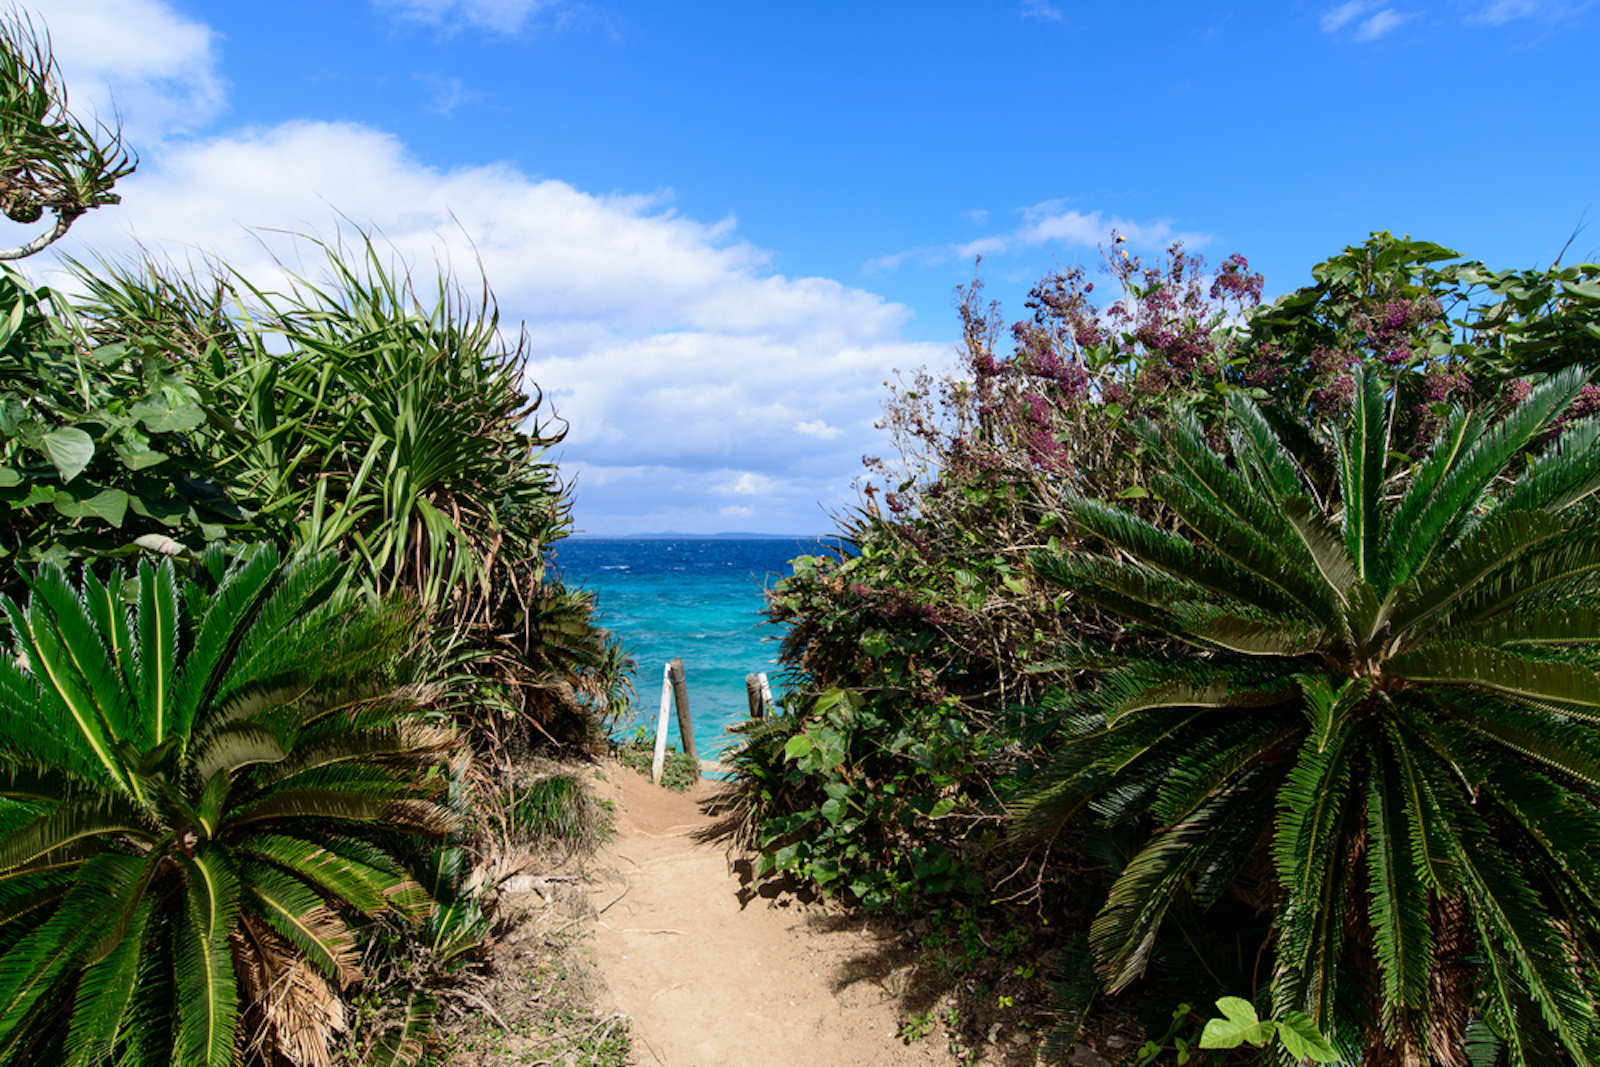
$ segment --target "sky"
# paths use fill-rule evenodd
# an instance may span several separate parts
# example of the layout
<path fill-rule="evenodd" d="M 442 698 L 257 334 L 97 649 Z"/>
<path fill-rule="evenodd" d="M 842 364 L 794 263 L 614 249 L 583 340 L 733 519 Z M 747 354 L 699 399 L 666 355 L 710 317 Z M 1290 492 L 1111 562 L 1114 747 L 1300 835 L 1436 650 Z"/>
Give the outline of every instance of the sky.
<path fill-rule="evenodd" d="M 1547 266 L 1577 230 L 1567 262 L 1599 257 L 1600 179 L 1600 116 L 1589 85 L 1600 40 L 1600 5 L 1558 0 L 1384 0 L 1090 4 L 1056 0 L 777 3 L 619 0 L 215 0 L 31 0 L 21 8 L 48 30 L 76 111 L 119 121 L 140 165 L 118 188 L 124 202 L 84 216 L 57 248 L 73 258 L 158 256 L 199 266 L 208 255 L 268 279 L 291 231 L 330 240 L 368 229 L 427 287 L 440 268 L 495 290 L 504 322 L 526 327 L 530 382 L 568 431 L 553 453 L 571 487 L 576 528 L 600 536 L 662 531 L 819 534 L 852 505 L 862 457 L 890 451 L 875 423 L 893 373 L 952 364 L 958 328 L 952 293 L 977 275 L 1015 319 L 1031 283 L 1061 265 L 1096 266 L 1113 227 L 1145 254 L 1180 240 L 1215 264 L 1238 252 L 1266 275 L 1269 296 L 1309 283 L 1311 266 L 1379 229 L 1439 242 L 1497 268 Z M 49 252 L 23 267 L 44 281 L 54 276 Z"/>

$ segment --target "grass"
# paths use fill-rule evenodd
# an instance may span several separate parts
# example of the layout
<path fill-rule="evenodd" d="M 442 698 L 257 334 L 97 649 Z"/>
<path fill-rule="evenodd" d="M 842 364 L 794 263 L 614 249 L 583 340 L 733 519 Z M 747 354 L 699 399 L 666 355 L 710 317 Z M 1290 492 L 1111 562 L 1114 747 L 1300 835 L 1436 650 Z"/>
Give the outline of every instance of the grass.
<path fill-rule="evenodd" d="M 675 745 L 667 745 L 661 784 L 674 792 L 687 792 L 701 779 L 701 772 L 698 761 L 679 751 Z M 654 751 L 652 744 L 635 741 L 621 747 L 619 757 L 623 763 L 647 777 L 651 775 Z"/>

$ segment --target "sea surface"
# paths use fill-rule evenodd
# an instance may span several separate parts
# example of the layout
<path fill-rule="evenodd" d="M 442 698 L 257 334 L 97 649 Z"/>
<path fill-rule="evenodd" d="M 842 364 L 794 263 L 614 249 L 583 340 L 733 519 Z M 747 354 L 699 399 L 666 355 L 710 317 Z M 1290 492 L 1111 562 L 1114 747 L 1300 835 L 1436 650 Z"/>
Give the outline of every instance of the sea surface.
<path fill-rule="evenodd" d="M 745 674 L 767 672 L 777 699 L 780 628 L 764 621 L 763 590 L 790 573 L 789 560 L 821 549 L 815 541 L 796 539 L 610 539 L 582 537 L 565 539 L 556 545 L 555 565 L 567 583 L 599 592 L 600 623 L 614 633 L 638 662 L 634 712 L 617 723 L 616 735 L 626 740 L 642 724 L 653 739 L 665 665 L 673 656 L 684 660 L 697 753 L 703 759 L 713 759 L 734 741 L 725 728 L 748 717 Z M 675 711 L 669 711 L 669 744 L 681 746 Z"/>

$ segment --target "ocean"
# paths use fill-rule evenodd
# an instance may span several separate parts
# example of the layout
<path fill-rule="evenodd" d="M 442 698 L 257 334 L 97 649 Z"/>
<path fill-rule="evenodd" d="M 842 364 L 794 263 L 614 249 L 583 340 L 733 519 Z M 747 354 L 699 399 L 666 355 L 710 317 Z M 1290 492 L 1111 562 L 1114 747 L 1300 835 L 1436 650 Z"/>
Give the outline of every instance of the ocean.
<path fill-rule="evenodd" d="M 788 562 L 796 556 L 820 551 L 816 541 L 797 539 L 617 539 L 578 537 L 557 543 L 554 563 L 566 582 L 599 593 L 600 623 L 615 634 L 638 663 L 634 712 L 617 723 L 617 737 L 628 738 L 643 724 L 653 739 L 665 663 L 676 656 L 684 661 L 697 752 L 701 759 L 713 759 L 733 742 L 725 728 L 748 717 L 745 675 L 766 671 L 777 699 L 779 686 L 777 659 L 782 632 L 763 617 L 763 589 L 790 573 Z M 682 747 L 674 711 L 669 714 L 669 743 Z"/>

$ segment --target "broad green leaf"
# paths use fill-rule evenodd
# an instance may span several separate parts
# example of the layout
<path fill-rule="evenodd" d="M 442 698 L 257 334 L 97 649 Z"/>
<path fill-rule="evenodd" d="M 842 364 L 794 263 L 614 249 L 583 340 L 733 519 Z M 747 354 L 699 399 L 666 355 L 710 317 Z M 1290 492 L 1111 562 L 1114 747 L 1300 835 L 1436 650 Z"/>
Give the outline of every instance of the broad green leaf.
<path fill-rule="evenodd" d="M 88 433 L 75 427 L 66 427 L 41 435 L 41 449 L 50 463 L 55 467 L 64 483 L 69 483 L 79 475 L 93 459 L 95 452 L 94 442 Z"/>
<path fill-rule="evenodd" d="M 20 485 L 22 481 L 22 476 L 14 469 L 7 467 L 0 467 L 0 489 L 11 488 Z"/>
<path fill-rule="evenodd" d="M 159 433 L 191 430 L 200 426 L 206 419 L 199 405 L 192 402 L 175 403 L 171 396 L 147 398 L 135 404 L 129 409 L 129 413 L 140 421 L 150 433 Z"/>
<path fill-rule="evenodd" d="M 1220 998 L 1216 1003 L 1224 1017 L 1207 1020 L 1199 1044 L 1201 1048 L 1216 1049 L 1234 1048 L 1245 1042 L 1258 1046 L 1264 1046 L 1272 1037 L 1272 1023 L 1260 1020 L 1253 1005 L 1243 999 L 1229 996 Z"/>
<path fill-rule="evenodd" d="M 53 501 L 54 508 L 65 517 L 76 519 L 98 519 L 118 528 L 122 526 L 130 501 L 129 495 L 119 488 L 105 488 L 89 497 L 79 498 L 63 492 L 58 492 Z"/>
<path fill-rule="evenodd" d="M 815 745 L 808 735 L 802 733 L 792 737 L 786 742 L 784 751 L 786 762 L 802 758 L 811 752 Z"/>
<path fill-rule="evenodd" d="M 1276 1031 L 1278 1038 L 1292 1055 L 1301 1060 L 1309 1058 L 1318 1063 L 1335 1063 L 1340 1061 L 1340 1057 L 1331 1044 L 1307 1014 L 1299 1011 L 1289 1011 L 1277 1022 Z"/>

